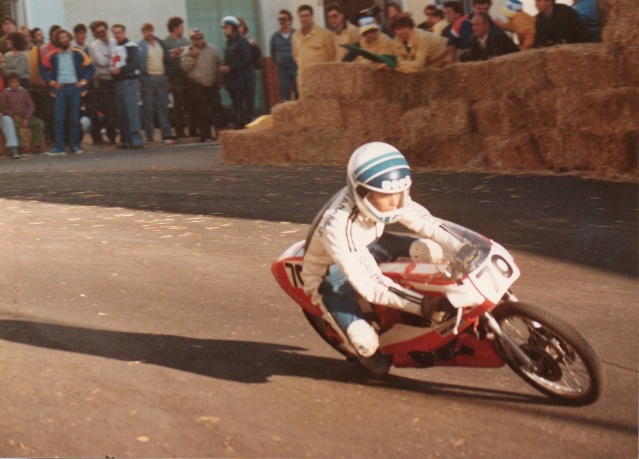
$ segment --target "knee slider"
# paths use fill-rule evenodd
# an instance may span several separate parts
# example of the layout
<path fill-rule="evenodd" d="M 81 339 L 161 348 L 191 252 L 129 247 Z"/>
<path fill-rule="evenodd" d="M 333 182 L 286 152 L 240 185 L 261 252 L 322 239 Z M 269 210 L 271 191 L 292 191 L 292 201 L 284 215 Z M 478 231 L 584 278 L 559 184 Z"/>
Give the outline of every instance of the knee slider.
<path fill-rule="evenodd" d="M 369 357 L 376 353 L 379 343 L 379 339 L 377 334 L 371 325 L 363 319 L 358 319 L 349 325 L 346 331 L 348 338 L 359 354 L 364 357 Z"/>

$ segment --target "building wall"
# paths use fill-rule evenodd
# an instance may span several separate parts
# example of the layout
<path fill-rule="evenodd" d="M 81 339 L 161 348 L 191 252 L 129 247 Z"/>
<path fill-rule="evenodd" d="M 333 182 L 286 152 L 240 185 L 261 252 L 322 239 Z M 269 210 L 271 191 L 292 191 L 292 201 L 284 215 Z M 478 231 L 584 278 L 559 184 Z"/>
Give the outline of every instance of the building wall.
<path fill-rule="evenodd" d="M 143 38 L 139 27 L 145 22 L 150 22 L 154 24 L 158 36 L 163 37 L 167 35 L 166 22 L 171 16 L 179 16 L 186 19 L 186 0 L 155 0 L 151 2 L 144 0 L 108 0 L 108 3 L 102 1 L 88 0 L 80 2 L 76 0 L 22 0 L 18 5 L 18 12 L 24 15 L 24 21 L 30 28 L 39 27 L 45 30 L 45 35 L 51 25 L 58 24 L 68 29 L 72 29 L 77 23 L 83 23 L 88 26 L 92 21 L 100 19 L 106 21 L 109 25 L 120 23 L 126 26 L 129 38 L 137 42 Z"/>

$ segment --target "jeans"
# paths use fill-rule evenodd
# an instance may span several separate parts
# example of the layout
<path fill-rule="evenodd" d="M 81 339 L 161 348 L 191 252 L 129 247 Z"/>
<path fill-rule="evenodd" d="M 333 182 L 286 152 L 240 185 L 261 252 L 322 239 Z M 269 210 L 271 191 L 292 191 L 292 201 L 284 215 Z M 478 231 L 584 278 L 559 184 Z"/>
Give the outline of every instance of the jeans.
<path fill-rule="evenodd" d="M 130 147 L 133 146 L 138 147 L 143 145 L 143 140 L 140 131 L 141 129 L 139 103 L 139 83 L 138 79 L 128 79 L 115 82 L 115 92 L 120 115 L 120 134 L 122 143 Z"/>
<path fill-rule="evenodd" d="M 171 124 L 169 119 L 168 98 L 168 80 L 166 76 L 162 75 L 158 76 L 141 76 L 144 128 L 147 139 L 153 138 L 155 127 L 155 119 L 157 118 L 163 139 L 169 139 L 172 135 Z"/>
<path fill-rule="evenodd" d="M 14 125 L 13 119 L 6 115 L 0 116 L 0 128 L 4 135 L 7 147 L 18 147 L 18 139 Z"/>
<path fill-rule="evenodd" d="M 79 120 L 81 96 L 83 89 L 77 87 L 73 84 L 65 84 L 55 91 L 54 110 L 54 133 L 55 149 L 59 151 L 64 151 L 65 147 L 65 128 L 68 123 L 68 142 L 72 151 L 79 149 Z"/>
<path fill-rule="evenodd" d="M 297 74 L 297 65 L 294 63 L 289 63 L 287 64 L 281 64 L 277 66 L 281 98 L 284 101 L 291 100 L 291 92 L 293 92 L 293 99 L 298 99 L 299 98 L 296 80 Z"/>

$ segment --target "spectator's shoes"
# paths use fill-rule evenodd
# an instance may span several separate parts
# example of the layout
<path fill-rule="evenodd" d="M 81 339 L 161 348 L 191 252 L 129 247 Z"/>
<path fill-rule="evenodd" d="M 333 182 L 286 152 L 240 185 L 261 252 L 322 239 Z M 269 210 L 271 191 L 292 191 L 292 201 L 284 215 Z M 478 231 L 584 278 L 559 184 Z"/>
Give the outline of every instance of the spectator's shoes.
<path fill-rule="evenodd" d="M 176 142 L 172 139 L 168 138 L 169 139 L 164 139 L 163 142 L 165 145 L 174 145 L 175 143 Z"/>
<path fill-rule="evenodd" d="M 17 148 L 13 147 L 11 147 L 9 148 L 10 154 L 10 158 L 13 159 L 19 159 L 22 157 L 18 151 Z"/>
<path fill-rule="evenodd" d="M 144 149 L 144 146 L 142 145 L 132 145 L 128 147 L 131 150 L 139 150 Z"/>
<path fill-rule="evenodd" d="M 72 152 L 70 153 L 75 154 L 81 154 L 84 152 L 80 149 L 74 149 L 70 151 Z"/>
<path fill-rule="evenodd" d="M 53 149 L 53 150 L 43 153 L 44 155 L 49 156 L 65 156 L 66 154 L 64 151 L 56 149 Z"/>

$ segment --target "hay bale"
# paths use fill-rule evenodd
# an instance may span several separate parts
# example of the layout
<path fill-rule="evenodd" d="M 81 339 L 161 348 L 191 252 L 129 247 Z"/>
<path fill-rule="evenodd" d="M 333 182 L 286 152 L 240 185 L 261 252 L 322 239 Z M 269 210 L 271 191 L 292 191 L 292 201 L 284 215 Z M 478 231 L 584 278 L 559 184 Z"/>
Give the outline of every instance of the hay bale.
<path fill-rule="evenodd" d="M 512 54 L 508 59 L 499 59 L 499 65 L 494 65 L 492 72 L 492 78 L 485 83 L 491 85 L 496 98 L 512 95 L 523 100 L 536 98 L 539 93 L 548 89 L 550 84 L 546 72 L 547 50 L 528 50 L 521 52 Z"/>
<path fill-rule="evenodd" d="M 585 44 L 581 45 L 562 45 L 548 48 L 547 53 L 546 73 L 551 85 L 556 88 L 567 87 L 579 88 L 584 91 L 604 87 L 608 87 L 616 85 L 618 81 L 618 76 L 615 71 L 615 62 L 607 55 L 605 46 L 599 44 Z"/>
<path fill-rule="evenodd" d="M 540 146 L 540 157 L 546 166 L 557 171 L 587 171 L 603 177 L 636 172 L 637 167 L 636 132 L 613 135 L 600 135 L 588 129 L 576 130 L 561 130 L 557 129 L 539 133 L 534 136 Z"/>
<path fill-rule="evenodd" d="M 506 137 L 497 135 L 486 138 L 485 143 L 484 161 L 487 166 L 504 170 L 514 171 L 529 170 L 539 170 L 545 168 L 544 163 L 540 157 L 538 144 L 532 135 L 525 131 L 521 134 Z"/>
<path fill-rule="evenodd" d="M 323 99 L 305 99 L 276 106 L 273 112 L 273 120 L 275 129 L 285 133 L 291 133 L 299 130 L 314 129 L 330 129 L 342 127 L 345 121 L 342 115 L 339 100 L 332 98 L 327 98 Z"/>
<path fill-rule="evenodd" d="M 422 136 L 418 143 L 402 147 L 402 151 L 406 156 L 411 166 L 420 167 L 457 168 L 466 168 L 474 166 L 483 166 L 484 162 L 484 139 L 480 136 L 471 134 L 461 135 L 439 135 L 433 133 L 429 135 Z"/>

